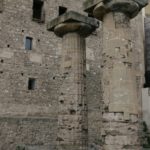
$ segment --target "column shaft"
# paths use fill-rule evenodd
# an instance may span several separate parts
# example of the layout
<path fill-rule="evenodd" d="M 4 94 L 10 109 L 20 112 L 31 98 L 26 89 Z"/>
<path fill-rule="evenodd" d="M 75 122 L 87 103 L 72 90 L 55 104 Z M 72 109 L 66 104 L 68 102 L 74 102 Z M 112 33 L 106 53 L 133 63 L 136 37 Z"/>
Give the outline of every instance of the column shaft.
<path fill-rule="evenodd" d="M 59 101 L 58 114 L 58 132 L 57 136 L 58 146 L 58 150 L 87 150 L 88 144 L 88 137 L 87 106 L 85 81 L 86 75 L 86 59 L 85 42 L 85 38 L 91 34 L 99 26 L 99 22 L 95 19 L 85 16 L 73 11 L 70 11 L 54 19 L 47 24 L 47 29 L 54 32 L 58 36 L 63 38 L 62 49 L 62 60 L 61 65 L 62 79 L 62 83 L 60 89 Z"/>
<path fill-rule="evenodd" d="M 58 122 L 59 130 L 58 128 L 58 133 L 59 141 L 58 146 L 60 150 L 87 150 L 87 137 L 88 139 L 87 130 L 87 106 L 85 90 L 85 69 L 86 62 L 85 39 L 79 35 L 80 34 L 73 32 L 75 33 L 69 33 L 64 35 L 63 38 L 62 58 L 62 62 L 61 66 L 63 77 L 63 82 L 60 88 L 59 107 Z"/>
<path fill-rule="evenodd" d="M 138 120 L 139 106 L 137 97 L 136 84 L 136 80 L 132 62 L 133 56 L 132 42 L 131 35 L 130 20 L 124 13 L 114 12 L 110 12 L 104 16 L 103 25 L 103 62 L 102 67 L 103 73 L 102 77 L 103 93 L 104 108 L 103 113 L 103 123 L 102 132 L 104 139 L 104 150 L 123 150 L 125 149 L 140 150 L 139 132 L 138 128 L 139 125 Z"/>
<path fill-rule="evenodd" d="M 99 19 L 103 21 L 103 49 L 102 56 L 103 60 L 102 65 L 102 72 L 103 102 L 104 104 L 102 118 L 103 123 L 102 130 L 102 144 L 104 150 L 141 150 L 141 145 L 139 133 L 140 128 L 139 126 L 140 116 L 139 118 L 140 111 L 139 113 L 140 107 L 139 100 L 137 97 L 137 92 L 135 70 L 133 64 L 133 42 L 131 36 L 130 19 L 135 17 L 143 7 L 144 7 L 148 4 L 148 0 L 86 0 L 84 4 L 85 11 Z"/>

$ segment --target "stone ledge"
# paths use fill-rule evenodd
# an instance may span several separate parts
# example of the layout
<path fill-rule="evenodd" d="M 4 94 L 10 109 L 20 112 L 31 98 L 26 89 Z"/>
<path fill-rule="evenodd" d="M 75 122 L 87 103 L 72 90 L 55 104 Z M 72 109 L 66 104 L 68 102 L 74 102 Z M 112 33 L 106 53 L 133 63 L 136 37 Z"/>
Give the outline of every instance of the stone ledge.
<path fill-rule="evenodd" d="M 114 1 L 112 0 L 87 0 L 83 3 L 83 7 L 85 11 L 86 10 L 90 8 L 91 7 L 93 7 L 98 4 L 102 2 L 107 3 L 111 1 Z M 129 0 L 137 3 L 141 6 L 139 7 L 144 7 L 148 4 L 148 0 Z"/>

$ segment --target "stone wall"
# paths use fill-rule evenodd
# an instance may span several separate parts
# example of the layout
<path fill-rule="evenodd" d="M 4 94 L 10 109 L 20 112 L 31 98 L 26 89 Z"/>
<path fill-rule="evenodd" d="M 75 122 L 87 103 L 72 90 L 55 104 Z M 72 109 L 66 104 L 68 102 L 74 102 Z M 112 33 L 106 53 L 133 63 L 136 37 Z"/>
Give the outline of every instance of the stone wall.
<path fill-rule="evenodd" d="M 12 1 L 8 0 L 4 0 L 2 12 L 0 14 L 0 69 L 0 120 L 1 132 L 0 149 L 10 150 L 11 149 L 15 150 L 19 146 L 25 145 L 25 147 L 35 148 L 44 149 L 44 144 L 46 148 L 50 146 L 54 149 L 53 144 L 55 146 L 57 122 L 57 102 L 59 89 L 61 82 L 59 74 L 59 70 L 61 55 L 61 39 L 57 38 L 54 34 L 47 31 L 46 28 L 46 23 L 57 16 L 58 16 L 59 6 L 67 7 L 70 10 L 77 10 L 83 13 L 82 8 L 82 1 L 79 0 L 75 2 L 72 0 L 57 0 L 45 1 L 45 9 L 46 15 L 45 23 L 38 23 L 32 20 L 32 9 L 33 1 L 31 0 L 24 1 L 16 0 Z M 100 52 L 99 48 L 100 46 L 97 36 L 101 37 L 98 30 L 87 40 L 88 45 L 87 52 L 87 82 L 89 105 L 89 126 L 92 126 L 89 130 L 91 139 L 89 140 L 94 141 L 95 134 L 100 134 L 100 133 L 96 125 L 100 119 L 99 115 L 100 105 L 99 92 L 95 92 L 100 90 L 99 84 L 100 80 L 99 70 L 100 66 L 99 60 Z M 33 49 L 30 51 L 25 50 L 25 40 L 26 36 L 33 37 Z M 28 90 L 28 78 L 36 78 L 35 86 L 35 90 Z M 93 37 L 94 42 L 90 41 Z M 98 118 L 94 118 L 95 114 Z M 97 135 L 97 141 L 99 136 Z"/>
<path fill-rule="evenodd" d="M 1 117 L 0 120 L 0 139 L 1 143 L 0 148 L 2 150 L 6 150 L 6 149 L 10 150 L 10 149 L 14 150 L 20 147 L 20 148 L 23 147 L 27 148 L 30 147 L 40 147 L 35 150 L 50 150 L 47 148 L 51 147 L 55 148 L 56 145 L 54 145 L 56 137 L 53 132 L 57 132 L 57 127 L 55 126 L 55 122 L 56 122 L 55 118 L 39 118 L 41 117 L 35 118 L 18 118 L 20 117 L 15 118 L 11 117 L 11 118 L 6 117 Z"/>
<path fill-rule="evenodd" d="M 37 149 L 40 150 L 55 149 L 57 128 L 57 117 L 58 95 L 60 84 L 62 84 L 59 74 L 60 61 L 61 57 L 61 39 L 57 38 L 54 34 L 47 31 L 46 28 L 46 23 L 58 15 L 59 6 L 63 6 L 68 8 L 68 10 L 74 10 L 83 13 L 82 8 L 83 0 L 45 0 L 45 15 L 46 13 L 45 23 L 38 23 L 32 20 L 32 8 L 33 0 L 3 0 L 3 10 L 0 14 L 0 86 L 0 150 L 15 150 L 19 146 L 24 146 L 31 150 Z M 100 149 L 101 137 L 100 139 L 101 117 L 101 93 L 101 65 L 102 33 L 101 34 L 102 24 L 86 41 L 87 43 L 87 82 L 86 80 L 87 88 L 88 112 L 89 142 L 89 149 L 94 150 Z M 141 24 L 137 27 L 140 16 L 133 21 L 134 31 L 133 38 L 139 36 L 141 29 Z M 26 36 L 33 37 L 33 49 L 30 51 L 25 50 L 25 40 Z M 28 90 L 28 78 L 36 78 L 35 86 L 35 90 Z M 142 49 L 142 45 L 141 38 L 136 38 L 135 43 L 138 43 L 139 49 Z M 140 57 L 136 57 L 136 61 L 141 61 Z"/>

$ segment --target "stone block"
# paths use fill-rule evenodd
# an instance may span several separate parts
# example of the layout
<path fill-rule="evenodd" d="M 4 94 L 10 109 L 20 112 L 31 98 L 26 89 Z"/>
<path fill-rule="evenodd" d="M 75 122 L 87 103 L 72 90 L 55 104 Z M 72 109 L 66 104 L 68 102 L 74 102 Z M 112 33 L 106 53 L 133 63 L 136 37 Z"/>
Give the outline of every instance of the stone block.
<path fill-rule="evenodd" d="M 48 23 L 47 28 L 48 30 L 53 31 L 54 31 L 54 28 L 58 25 L 62 23 L 68 22 L 71 21 L 79 22 L 87 24 L 93 27 L 94 30 L 96 26 L 97 28 L 99 25 L 99 23 L 96 19 L 90 18 L 86 16 L 80 14 L 74 11 L 70 11 L 66 13 L 65 14 L 60 16 L 55 19 L 54 19 Z"/>
<path fill-rule="evenodd" d="M 11 58 L 15 55 L 14 54 L 13 52 L 6 51 L 4 51 L 0 53 L 0 57 L 7 58 Z"/>
<path fill-rule="evenodd" d="M 30 61 L 33 62 L 38 63 L 42 63 L 42 55 L 36 54 L 30 54 Z"/>

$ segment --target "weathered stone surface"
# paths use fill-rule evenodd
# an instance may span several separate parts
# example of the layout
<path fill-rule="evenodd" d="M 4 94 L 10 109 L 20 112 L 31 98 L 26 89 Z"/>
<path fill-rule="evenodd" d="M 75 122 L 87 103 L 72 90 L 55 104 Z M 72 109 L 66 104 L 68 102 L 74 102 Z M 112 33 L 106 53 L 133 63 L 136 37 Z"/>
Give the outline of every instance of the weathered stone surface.
<path fill-rule="evenodd" d="M 63 37 L 62 50 L 63 48 L 62 55 L 62 62 L 61 66 L 62 74 L 62 80 L 63 82 L 60 88 L 59 104 L 58 113 L 58 135 L 57 133 L 58 149 L 61 150 L 87 150 L 88 148 L 88 107 L 86 95 L 86 67 L 86 51 L 85 38 L 95 30 L 98 26 L 98 21 L 71 11 L 51 21 L 48 25 L 48 30 L 54 31 L 57 36 Z"/>
<path fill-rule="evenodd" d="M 78 149 L 85 150 L 87 149 L 87 130 L 88 132 L 87 123 L 87 101 L 85 93 L 85 76 L 84 78 L 86 66 L 85 65 L 85 39 L 78 34 L 79 33 L 73 32 L 75 33 L 69 33 L 63 36 L 63 49 L 62 66 L 61 64 L 63 82 L 60 88 L 59 108 L 58 121 L 59 126 L 58 129 L 58 149 L 62 149 L 67 150 L 71 149 L 74 150 Z"/>
<path fill-rule="evenodd" d="M 127 15 L 132 18 L 136 16 L 140 10 L 148 4 L 148 0 L 108 0 L 110 1 L 106 0 L 89 0 L 89 1 L 87 0 L 83 5 L 86 12 L 93 14 L 94 14 L 95 18 L 96 16 L 97 18 L 102 20 L 104 15 L 109 12 L 112 11 L 114 11 L 126 13 L 126 15 Z"/>
<path fill-rule="evenodd" d="M 87 36 L 92 32 L 99 26 L 99 22 L 96 19 L 90 18 L 86 16 L 85 16 L 73 11 L 69 11 L 71 12 L 68 12 L 63 15 L 62 15 L 48 23 L 47 28 L 48 30 L 53 31 L 59 36 L 62 36 L 67 33 L 76 31 L 77 32 L 81 35 L 86 36 Z M 77 23 L 80 22 L 80 24 Z"/>
<path fill-rule="evenodd" d="M 0 54 L 5 57 L 0 57 L 0 118 L 4 117 L 4 116 L 12 118 L 19 116 L 21 118 L 28 117 L 26 118 L 35 117 L 39 118 L 42 117 L 46 117 L 51 119 L 45 124 L 44 122 L 38 123 L 34 123 L 29 118 L 28 126 L 24 127 L 24 121 L 20 121 L 17 125 L 17 121 L 13 123 L 6 119 L 4 124 L 1 118 L 1 138 L 0 142 L 1 150 L 16 150 L 16 145 L 26 145 L 37 149 L 37 145 L 34 145 L 34 142 L 41 138 L 44 144 L 50 145 L 50 149 L 54 150 L 56 149 L 55 145 L 56 141 L 50 140 L 50 136 L 56 137 L 56 133 L 57 133 L 53 127 L 57 127 L 58 93 L 60 86 L 62 82 L 60 78 L 60 71 L 59 67 L 61 64 L 60 58 L 62 57 L 62 41 L 52 33 L 46 31 L 46 24 L 49 20 L 58 16 L 59 6 L 68 7 L 68 11 L 71 10 L 77 11 L 83 14 L 82 4 L 83 0 L 46 0 L 44 6 L 45 12 L 45 24 L 40 24 L 32 21 L 32 8 L 33 0 L 4 0 L 3 10 L 0 14 Z M 101 116 L 102 106 L 101 108 L 102 100 L 101 77 L 102 70 L 100 69 L 102 57 L 102 25 L 86 39 L 87 53 L 88 51 L 86 62 L 87 66 L 86 75 L 88 110 L 88 144 L 90 150 L 98 150 L 102 149 L 101 144 L 102 142 L 100 130 L 102 126 L 101 122 L 102 120 Z M 139 74 L 139 68 L 145 69 L 140 64 L 142 60 L 140 59 L 143 54 L 143 45 L 142 29 L 143 31 L 142 15 L 140 14 L 136 19 L 132 19 L 132 33 L 134 58 L 133 61 L 136 67 L 138 76 Z M 33 50 L 27 52 L 24 48 L 25 36 L 29 36 L 33 38 Z M 37 82 L 35 91 L 28 91 L 27 85 L 29 77 L 33 78 L 35 77 Z M 42 56 L 42 63 L 32 62 L 30 60 L 30 56 L 36 54 Z M 106 145 L 111 150 L 116 150 L 116 145 Z M 43 150 L 45 146 L 41 146 L 38 143 L 38 148 Z M 126 146 L 127 149 L 133 150 L 132 147 Z M 8 55 L 7 51 L 12 53 L 15 55 Z M 137 82 L 137 85 L 144 86 L 138 82 Z M 35 133 L 37 138 L 33 140 Z M 34 130 L 35 128 L 39 131 L 38 132 Z M 49 125 L 49 128 L 45 127 Z M 119 146 L 117 150 L 120 150 Z M 137 146 L 135 149 L 138 150 Z M 55 118 L 54 120 L 50 118 Z"/>
<path fill-rule="evenodd" d="M 83 4 L 83 7 L 85 11 L 89 12 L 93 10 L 96 5 L 103 2 L 103 0 L 85 0 Z"/>
<path fill-rule="evenodd" d="M 142 7 L 144 7 L 147 3 L 146 1 L 140 2 L 141 1 L 121 0 L 111 0 L 107 1 L 93 1 L 85 2 L 86 11 L 94 16 L 100 20 L 103 20 L 103 40 L 102 63 L 101 67 L 102 71 L 102 78 L 103 100 L 103 113 L 102 117 L 103 119 L 101 135 L 102 134 L 103 149 L 107 150 L 112 149 L 120 149 L 141 149 L 141 145 L 140 136 L 137 134 L 140 132 L 139 119 L 141 107 L 141 99 L 137 99 L 137 92 L 135 76 L 136 74 L 133 61 L 133 43 L 131 33 L 131 28 L 130 19 L 136 16 L 139 12 Z M 132 127 L 126 128 L 121 127 L 126 126 L 130 123 Z M 133 137 L 130 135 L 131 131 L 132 130 Z"/>
<path fill-rule="evenodd" d="M 28 144 L 29 145 L 33 147 L 38 147 L 38 149 L 36 150 L 41 150 L 41 148 L 39 147 L 43 147 L 43 149 L 42 150 L 44 150 L 44 146 L 45 147 L 50 147 L 50 145 L 55 149 L 56 145 L 56 134 L 52 133 L 57 131 L 57 126 L 55 126 L 55 122 L 58 121 L 54 118 L 48 119 L 50 118 L 40 118 L 30 117 L 26 118 L 16 117 L 1 117 L 0 120 L 0 142 L 1 140 L 0 149 L 3 150 L 8 150 L 10 149 L 17 150 L 17 147 L 23 147 L 20 145 L 25 145 L 26 148 Z M 50 139 L 51 143 L 51 145 L 49 142 Z M 32 148 L 28 149 L 30 150 Z"/>
<path fill-rule="evenodd" d="M 129 19 L 125 16 L 122 14 L 117 13 L 115 14 L 108 14 L 104 19 L 104 23 L 103 32 L 104 38 L 103 42 L 104 46 L 103 53 L 103 78 L 104 96 L 106 107 L 108 106 L 108 110 L 111 112 L 123 112 L 125 116 L 127 112 L 127 116 L 130 114 L 138 114 L 138 109 L 137 98 L 134 75 L 134 71 L 132 63 L 132 44 L 130 32 Z"/>
<path fill-rule="evenodd" d="M 135 77 L 135 73 L 132 58 L 133 60 L 133 44 L 131 36 L 130 20 L 126 15 L 122 13 L 115 12 L 106 14 L 103 20 L 103 54 L 102 52 L 103 58 L 102 68 L 103 72 L 102 77 L 103 81 L 102 81 L 104 105 L 104 111 L 103 115 L 104 119 L 104 123 L 108 124 L 109 126 L 104 126 L 105 136 L 104 141 L 108 147 L 112 147 L 109 145 L 116 145 L 116 149 L 120 145 L 121 145 L 120 149 L 124 149 L 125 145 L 129 145 L 129 147 L 134 147 L 131 149 L 136 149 L 138 144 L 140 150 L 140 141 L 138 136 L 139 128 L 138 122 L 139 120 L 138 115 L 139 117 L 139 112 L 140 106 L 137 97 L 137 93 Z M 120 132 L 121 126 L 116 120 L 119 119 L 123 121 L 124 126 L 128 126 L 131 118 L 132 113 L 135 118 L 131 124 L 132 126 L 132 135 L 134 135 L 134 139 L 130 136 L 131 131 L 124 128 L 122 128 L 122 132 Z M 119 118 L 115 118 L 119 115 L 121 115 L 120 112 L 122 112 L 122 116 Z M 116 124 L 115 128 L 113 124 L 109 124 L 110 121 Z M 107 114 L 107 113 L 111 116 L 106 118 Z"/>
<path fill-rule="evenodd" d="M 150 15 L 150 5 L 147 5 L 145 9 L 145 13 L 146 17 L 149 17 Z"/>

